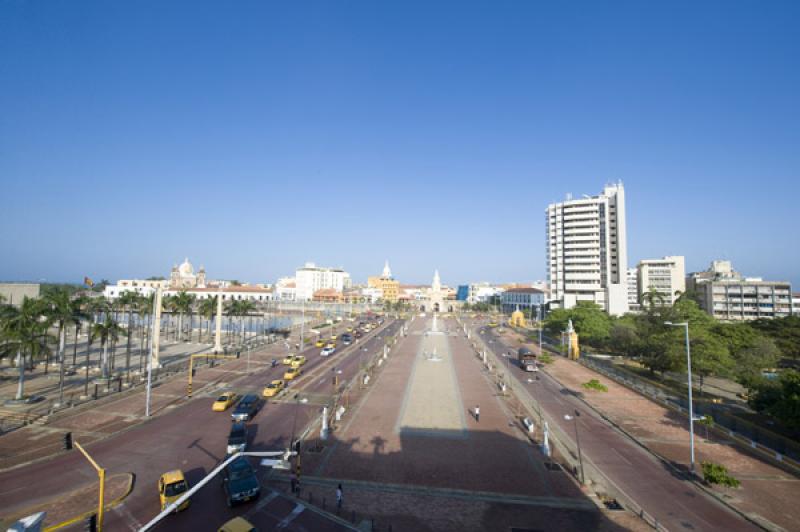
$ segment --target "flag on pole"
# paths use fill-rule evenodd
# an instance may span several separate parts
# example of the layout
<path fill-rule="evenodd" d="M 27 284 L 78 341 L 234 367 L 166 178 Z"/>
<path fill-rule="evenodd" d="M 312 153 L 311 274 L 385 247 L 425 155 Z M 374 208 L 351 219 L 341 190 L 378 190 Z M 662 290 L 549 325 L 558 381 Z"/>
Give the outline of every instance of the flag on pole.
<path fill-rule="evenodd" d="M 85 276 L 84 279 L 84 284 L 90 287 L 92 287 L 94 286 L 94 282 L 89 277 Z"/>

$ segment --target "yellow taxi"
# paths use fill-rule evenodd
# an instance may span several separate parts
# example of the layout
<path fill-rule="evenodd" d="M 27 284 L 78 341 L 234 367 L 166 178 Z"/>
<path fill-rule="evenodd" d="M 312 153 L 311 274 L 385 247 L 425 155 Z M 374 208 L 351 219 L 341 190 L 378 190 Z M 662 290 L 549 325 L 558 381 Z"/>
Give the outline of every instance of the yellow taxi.
<path fill-rule="evenodd" d="M 263 397 L 273 397 L 279 393 L 285 386 L 285 382 L 282 380 L 274 380 L 264 388 L 263 393 Z"/>
<path fill-rule="evenodd" d="M 321 339 L 319 339 L 315 342 L 315 346 L 319 348 L 319 347 L 323 347 L 325 344 L 325 340 Z"/>
<path fill-rule="evenodd" d="M 352 333 L 353 331 L 353 327 L 347 327 L 347 332 L 348 332 Z"/>
<path fill-rule="evenodd" d="M 212 410 L 219 412 L 224 411 L 235 403 L 237 399 L 237 395 L 233 392 L 224 392 L 215 401 L 212 406 Z"/>
<path fill-rule="evenodd" d="M 290 365 L 292 368 L 296 368 L 302 366 L 307 362 L 306 357 L 301 355 L 297 355 L 294 359 Z"/>
<path fill-rule="evenodd" d="M 223 524 L 218 530 L 218 532 L 257 532 L 257 530 L 250 522 L 245 519 L 241 517 L 236 517 Z"/>
<path fill-rule="evenodd" d="M 174 470 L 162 474 L 158 482 L 159 497 L 162 511 L 166 509 L 167 506 L 175 501 L 185 493 L 189 488 L 188 484 L 181 470 Z M 177 512 L 185 509 L 189 506 L 190 500 L 186 499 L 175 511 Z"/>
<path fill-rule="evenodd" d="M 325 348 L 332 349 L 336 347 L 336 342 L 328 342 L 325 346 Z"/>
<path fill-rule="evenodd" d="M 495 328 L 493 327 L 498 327 L 499 324 L 496 322 L 491 322 L 487 325 L 490 327 Z"/>
<path fill-rule="evenodd" d="M 293 361 L 295 357 L 295 355 L 289 354 L 291 355 L 287 355 L 282 361 L 282 364 L 286 365 L 290 365 Z"/>
<path fill-rule="evenodd" d="M 292 380 L 296 378 L 302 374 L 302 369 L 299 367 L 291 367 L 285 372 L 284 377 L 285 380 Z"/>
<path fill-rule="evenodd" d="M 332 334 L 330 338 L 330 340 L 335 341 L 337 339 L 337 335 L 336 334 Z"/>

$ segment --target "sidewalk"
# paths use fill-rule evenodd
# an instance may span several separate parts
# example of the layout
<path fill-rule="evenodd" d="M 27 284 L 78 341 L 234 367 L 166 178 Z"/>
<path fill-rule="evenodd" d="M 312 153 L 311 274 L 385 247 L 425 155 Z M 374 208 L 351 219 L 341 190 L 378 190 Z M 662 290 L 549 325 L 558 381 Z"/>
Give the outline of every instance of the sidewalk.
<path fill-rule="evenodd" d="M 556 357 L 553 363 L 545 367 L 545 371 L 627 433 L 655 453 L 682 470 L 688 470 L 690 454 L 688 420 L 597 373 L 581 365 L 563 358 Z M 721 499 L 767 526 L 771 523 L 787 530 L 800 530 L 800 508 L 795 502 L 800 499 L 800 479 L 747 454 L 731 443 L 711 433 L 708 440 L 703 426 L 695 423 L 695 446 L 697 467 L 706 460 L 724 465 L 741 483 L 741 489 L 732 489 L 716 487 L 709 488 Z M 609 388 L 607 393 L 583 389 L 582 384 L 592 379 L 597 379 Z"/>

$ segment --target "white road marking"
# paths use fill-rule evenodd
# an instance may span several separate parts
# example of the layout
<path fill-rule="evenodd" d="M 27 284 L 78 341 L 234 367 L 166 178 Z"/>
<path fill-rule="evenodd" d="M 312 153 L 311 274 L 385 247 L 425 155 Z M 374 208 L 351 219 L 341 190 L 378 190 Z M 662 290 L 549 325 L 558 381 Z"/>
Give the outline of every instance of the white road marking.
<path fill-rule="evenodd" d="M 305 510 L 305 506 L 301 504 L 297 504 L 290 514 L 290 515 L 283 519 L 276 527 L 276 529 L 280 529 L 285 528 L 298 516 Z"/>

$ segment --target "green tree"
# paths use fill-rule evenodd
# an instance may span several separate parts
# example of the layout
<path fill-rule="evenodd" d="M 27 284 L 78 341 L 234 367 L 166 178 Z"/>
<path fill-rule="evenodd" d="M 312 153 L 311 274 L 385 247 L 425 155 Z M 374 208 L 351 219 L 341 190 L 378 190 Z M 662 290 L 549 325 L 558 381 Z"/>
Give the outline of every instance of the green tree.
<path fill-rule="evenodd" d="M 576 306 L 570 309 L 556 309 L 550 312 L 545 322 L 545 330 L 550 336 L 557 337 L 567 329 L 568 321 L 572 320 L 574 328 L 579 335 L 581 342 L 599 348 L 604 347 L 609 340 L 612 323 L 612 318 L 597 305 L 590 302 L 579 302 Z"/>
<path fill-rule="evenodd" d="M 643 341 L 639 333 L 638 325 L 634 316 L 625 316 L 614 322 L 610 330 L 609 345 L 610 349 L 615 352 L 624 356 L 637 356 L 641 354 Z"/>
<path fill-rule="evenodd" d="M 42 300 L 24 297 L 22 304 L 18 307 L 4 305 L 0 311 L 0 337 L 3 341 L 0 350 L 3 357 L 15 355 L 19 373 L 17 392 L 15 398 L 19 401 L 25 397 L 24 391 L 26 359 L 32 362 L 43 354 L 49 353 L 49 343 L 52 338 L 47 334 L 48 322 L 41 319 L 45 311 Z"/>
<path fill-rule="evenodd" d="M 101 364 L 102 370 L 102 377 L 105 379 L 109 378 L 109 361 L 108 352 L 109 344 L 116 342 L 120 335 L 127 334 L 110 315 L 107 313 L 103 322 L 93 324 L 91 335 L 93 339 L 99 338 L 103 352 Z"/>
<path fill-rule="evenodd" d="M 780 356 L 780 352 L 772 339 L 763 337 L 757 337 L 751 346 L 741 349 L 734 355 L 735 363 L 734 375 L 737 381 L 748 389 L 752 389 L 756 387 L 761 379 L 762 370 L 775 367 Z"/>
<path fill-rule="evenodd" d="M 790 358 L 796 361 L 800 358 L 800 316 L 795 315 L 787 317 L 774 319 L 759 319 L 750 323 L 755 329 L 772 338 L 784 357 Z"/>
<path fill-rule="evenodd" d="M 171 303 L 172 309 L 178 313 L 178 321 L 176 339 L 179 341 L 185 339 L 183 335 L 183 316 L 190 312 L 196 299 L 194 295 L 188 294 L 185 290 L 181 290 L 180 292 L 171 298 Z"/>
<path fill-rule="evenodd" d="M 699 377 L 700 392 L 702 393 L 705 379 L 710 376 L 727 376 L 734 365 L 726 344 L 707 329 L 694 329 L 690 326 L 691 361 L 693 374 Z"/>
<path fill-rule="evenodd" d="M 778 382 L 778 400 L 774 402 L 766 408 L 766 411 L 778 419 L 788 427 L 795 429 L 800 428 L 800 372 L 793 370 L 788 370 L 781 373 Z"/>
<path fill-rule="evenodd" d="M 67 327 L 80 321 L 82 314 L 80 308 L 74 305 L 67 290 L 63 288 L 58 288 L 48 292 L 48 293 L 42 300 L 43 308 L 48 320 L 48 324 L 55 323 L 58 328 L 58 339 L 57 360 L 59 364 L 59 384 L 60 400 L 63 400 L 64 371 L 65 361 L 66 335 Z"/>
<path fill-rule="evenodd" d="M 682 346 L 681 338 L 674 331 L 662 330 L 660 332 L 647 336 L 643 342 L 641 359 L 643 364 L 649 369 L 651 373 L 659 372 L 662 376 L 665 372 L 678 370 L 680 368 L 685 366 L 685 353 L 675 348 L 679 341 Z"/>
<path fill-rule="evenodd" d="M 126 291 L 119 297 L 118 302 L 125 312 L 127 316 L 127 328 L 126 357 L 126 380 L 130 382 L 130 363 L 133 335 L 133 314 L 140 297 L 136 292 Z"/>

